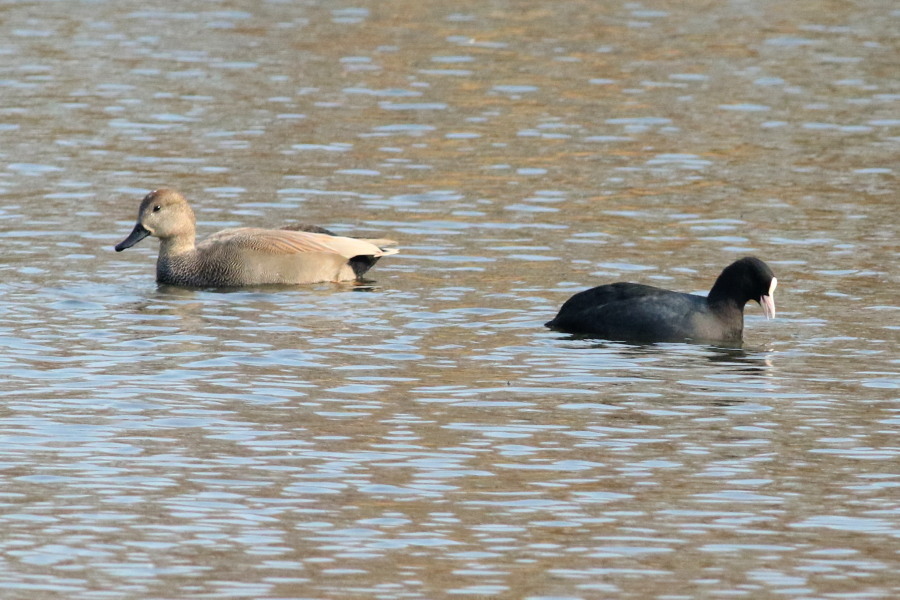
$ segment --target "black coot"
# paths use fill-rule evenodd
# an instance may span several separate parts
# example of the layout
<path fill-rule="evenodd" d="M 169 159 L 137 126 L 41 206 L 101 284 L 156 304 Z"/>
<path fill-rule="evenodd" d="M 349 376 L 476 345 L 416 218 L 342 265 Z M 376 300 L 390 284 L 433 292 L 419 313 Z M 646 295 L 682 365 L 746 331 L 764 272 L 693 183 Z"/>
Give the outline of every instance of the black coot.
<path fill-rule="evenodd" d="M 545 325 L 557 330 L 607 339 L 642 342 L 696 341 L 738 343 L 742 340 L 744 305 L 753 299 L 763 307 L 767 318 L 775 317 L 775 307 L 773 294 L 778 282 L 771 269 L 762 261 L 754 257 L 745 257 L 726 267 L 719 276 L 707 297 L 677 292 L 636 283 L 617 283 L 596 287 L 576 294 L 564 303 L 557 316 Z"/>

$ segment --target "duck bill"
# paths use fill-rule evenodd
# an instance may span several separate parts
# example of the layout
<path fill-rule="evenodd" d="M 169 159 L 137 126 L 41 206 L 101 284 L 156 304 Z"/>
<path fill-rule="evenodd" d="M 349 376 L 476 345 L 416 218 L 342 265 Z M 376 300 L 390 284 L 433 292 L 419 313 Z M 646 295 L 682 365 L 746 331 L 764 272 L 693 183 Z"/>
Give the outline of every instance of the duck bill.
<path fill-rule="evenodd" d="M 122 241 L 115 246 L 115 250 L 118 252 L 131 247 L 139 242 L 146 237 L 150 235 L 151 232 L 144 227 L 139 223 L 137 223 L 131 233 Z"/>
<path fill-rule="evenodd" d="M 759 302 L 763 309 L 767 319 L 771 319 L 775 318 L 776 310 L 773 296 L 769 295 L 764 295 L 760 297 Z"/>

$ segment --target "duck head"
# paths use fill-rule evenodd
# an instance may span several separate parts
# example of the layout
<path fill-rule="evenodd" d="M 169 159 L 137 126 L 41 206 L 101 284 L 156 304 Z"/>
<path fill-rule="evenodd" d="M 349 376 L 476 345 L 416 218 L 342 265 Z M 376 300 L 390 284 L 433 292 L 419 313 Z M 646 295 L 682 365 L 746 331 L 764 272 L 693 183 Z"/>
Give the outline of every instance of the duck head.
<path fill-rule="evenodd" d="M 137 221 L 131 233 L 123 240 L 115 246 L 115 250 L 119 252 L 136 244 L 146 237 L 153 236 L 163 240 L 188 236 L 192 241 L 195 230 L 195 215 L 183 196 L 176 190 L 163 188 L 151 192 L 143 198 L 139 208 Z"/>

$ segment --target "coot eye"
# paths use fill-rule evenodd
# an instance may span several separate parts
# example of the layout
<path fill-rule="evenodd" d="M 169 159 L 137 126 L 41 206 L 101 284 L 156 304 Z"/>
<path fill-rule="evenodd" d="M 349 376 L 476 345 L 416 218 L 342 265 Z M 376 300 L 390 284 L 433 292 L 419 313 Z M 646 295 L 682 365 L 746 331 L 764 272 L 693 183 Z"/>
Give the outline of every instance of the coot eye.
<path fill-rule="evenodd" d="M 152 210 L 153 212 L 157 212 L 161 210 L 161 206 L 159 205 L 155 205 Z"/>

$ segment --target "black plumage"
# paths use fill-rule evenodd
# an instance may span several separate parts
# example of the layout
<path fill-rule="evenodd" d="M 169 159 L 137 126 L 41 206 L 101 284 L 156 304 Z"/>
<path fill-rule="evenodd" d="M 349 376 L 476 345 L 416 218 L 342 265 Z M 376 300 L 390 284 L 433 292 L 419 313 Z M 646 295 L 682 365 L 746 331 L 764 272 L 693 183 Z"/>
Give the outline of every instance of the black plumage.
<path fill-rule="evenodd" d="M 775 309 L 773 294 L 777 281 L 771 269 L 762 261 L 754 257 L 746 257 L 735 262 L 724 269 L 706 297 L 678 292 L 636 283 L 617 283 L 596 287 L 576 294 L 564 303 L 556 317 L 545 325 L 551 328 L 566 332 L 613 340 L 644 342 L 699 341 L 706 342 L 740 343 L 742 339 L 744 305 L 751 300 L 759 302 L 764 309 L 767 317 L 774 317 Z"/>

